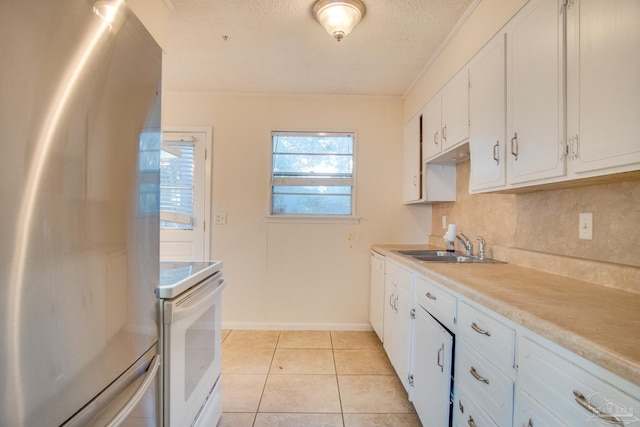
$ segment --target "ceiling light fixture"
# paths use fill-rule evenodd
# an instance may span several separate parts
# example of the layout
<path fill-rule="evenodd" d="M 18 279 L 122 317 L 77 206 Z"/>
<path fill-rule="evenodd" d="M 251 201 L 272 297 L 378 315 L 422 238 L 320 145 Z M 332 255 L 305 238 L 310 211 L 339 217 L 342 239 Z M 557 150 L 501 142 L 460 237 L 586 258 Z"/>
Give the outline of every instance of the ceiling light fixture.
<path fill-rule="evenodd" d="M 314 15 L 318 21 L 325 29 L 329 33 L 339 42 L 348 34 L 352 31 L 355 26 L 360 22 L 365 13 L 365 5 L 359 0 L 318 0 L 315 4 L 313 8 Z"/>

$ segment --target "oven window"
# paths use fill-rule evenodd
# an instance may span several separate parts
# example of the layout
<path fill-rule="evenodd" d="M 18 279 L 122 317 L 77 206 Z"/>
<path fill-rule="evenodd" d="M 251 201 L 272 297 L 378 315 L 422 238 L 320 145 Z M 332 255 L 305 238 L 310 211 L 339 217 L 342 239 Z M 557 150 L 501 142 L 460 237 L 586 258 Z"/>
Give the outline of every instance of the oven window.
<path fill-rule="evenodd" d="M 215 322 L 217 305 L 214 305 L 203 314 L 187 329 L 185 337 L 185 365 L 184 369 L 185 375 L 185 400 L 186 402 L 210 366 L 214 363 L 216 339 L 216 331 Z"/>

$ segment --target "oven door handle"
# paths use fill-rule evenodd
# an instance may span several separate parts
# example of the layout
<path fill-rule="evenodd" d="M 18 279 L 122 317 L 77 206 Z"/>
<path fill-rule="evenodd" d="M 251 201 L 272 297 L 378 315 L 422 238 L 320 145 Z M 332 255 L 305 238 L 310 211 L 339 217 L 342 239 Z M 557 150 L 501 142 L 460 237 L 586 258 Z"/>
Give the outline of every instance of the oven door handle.
<path fill-rule="evenodd" d="M 218 296 L 226 285 L 226 279 L 219 279 L 219 285 L 211 284 L 206 286 L 187 298 L 183 302 L 176 304 L 165 304 L 165 310 L 164 323 L 169 324 L 183 319 L 204 308 L 209 307 Z"/>

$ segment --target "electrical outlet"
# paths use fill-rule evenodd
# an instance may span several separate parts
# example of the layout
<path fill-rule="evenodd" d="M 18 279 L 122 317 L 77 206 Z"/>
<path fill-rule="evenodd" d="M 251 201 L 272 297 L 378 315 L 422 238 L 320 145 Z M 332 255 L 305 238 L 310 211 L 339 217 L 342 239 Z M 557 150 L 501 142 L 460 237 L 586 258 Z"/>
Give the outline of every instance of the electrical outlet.
<path fill-rule="evenodd" d="M 579 239 L 593 240 L 593 213 L 579 213 Z"/>
<path fill-rule="evenodd" d="M 227 222 L 227 214 L 225 213 L 215 213 L 215 224 L 221 225 L 225 225 Z"/>

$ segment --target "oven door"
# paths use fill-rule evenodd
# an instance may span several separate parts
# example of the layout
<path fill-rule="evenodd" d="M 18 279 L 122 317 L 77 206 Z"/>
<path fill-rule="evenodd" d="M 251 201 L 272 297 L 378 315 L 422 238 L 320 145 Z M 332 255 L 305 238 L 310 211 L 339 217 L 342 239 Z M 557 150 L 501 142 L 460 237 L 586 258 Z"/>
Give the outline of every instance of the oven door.
<path fill-rule="evenodd" d="M 163 385 L 164 397 L 164 421 L 166 426 L 191 426 L 220 376 L 221 368 L 221 293 L 226 283 L 222 277 L 222 273 L 218 273 L 175 298 L 163 301 L 163 335 L 164 377 Z"/>

